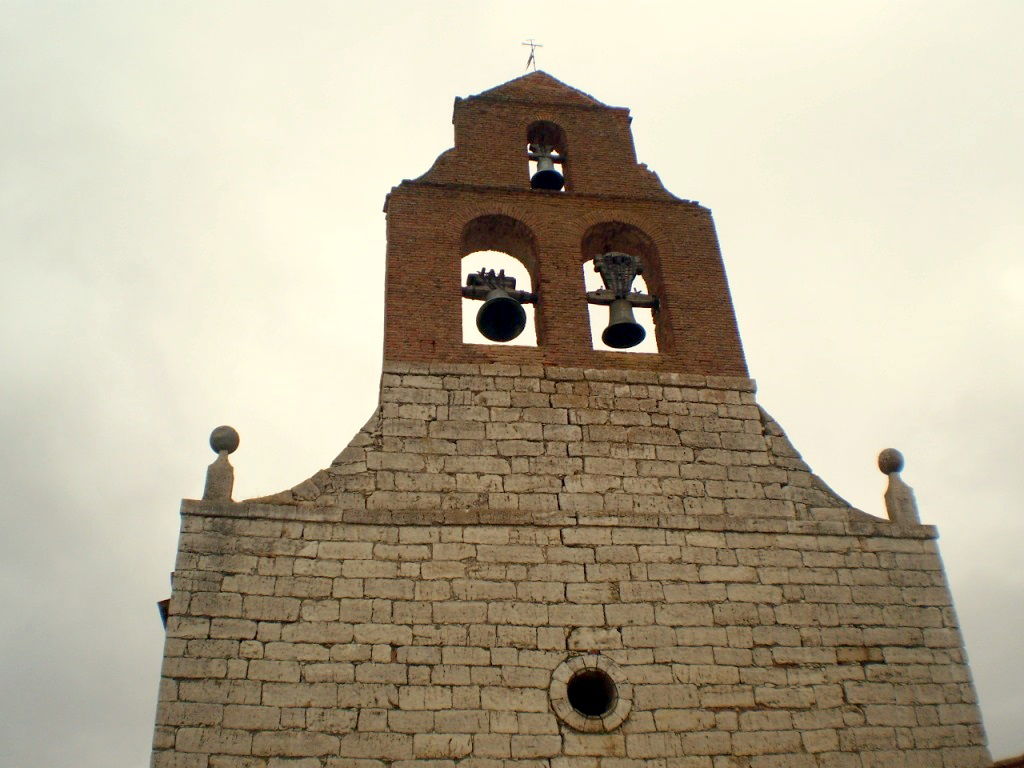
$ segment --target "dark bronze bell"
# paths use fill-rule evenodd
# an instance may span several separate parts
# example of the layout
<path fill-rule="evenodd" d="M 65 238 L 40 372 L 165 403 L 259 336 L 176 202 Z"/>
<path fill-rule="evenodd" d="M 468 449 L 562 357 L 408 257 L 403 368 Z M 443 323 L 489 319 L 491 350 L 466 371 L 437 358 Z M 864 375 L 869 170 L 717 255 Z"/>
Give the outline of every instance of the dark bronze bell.
<path fill-rule="evenodd" d="M 537 171 L 531 176 L 531 188 L 552 191 L 557 191 L 563 188 L 565 181 L 564 176 L 554 168 L 555 163 L 564 162 L 564 157 L 554 154 L 554 147 L 546 143 L 530 144 L 529 158 L 537 162 Z"/>
<path fill-rule="evenodd" d="M 633 347 L 641 343 L 646 338 L 646 330 L 634 320 L 633 305 L 627 299 L 616 299 L 610 305 L 610 322 L 602 334 L 602 342 L 610 347 L 617 349 L 624 349 Z"/>
<path fill-rule="evenodd" d="M 511 296 L 502 288 L 495 288 L 488 293 L 483 306 L 479 309 L 476 320 L 477 328 L 483 336 L 490 340 L 498 342 L 507 342 L 519 336 L 525 328 L 526 322 L 526 313 L 520 302 Z"/>
<path fill-rule="evenodd" d="M 561 190 L 564 185 L 564 177 L 558 170 L 551 169 L 539 170 L 531 177 L 531 188 L 536 189 L 555 191 Z"/>

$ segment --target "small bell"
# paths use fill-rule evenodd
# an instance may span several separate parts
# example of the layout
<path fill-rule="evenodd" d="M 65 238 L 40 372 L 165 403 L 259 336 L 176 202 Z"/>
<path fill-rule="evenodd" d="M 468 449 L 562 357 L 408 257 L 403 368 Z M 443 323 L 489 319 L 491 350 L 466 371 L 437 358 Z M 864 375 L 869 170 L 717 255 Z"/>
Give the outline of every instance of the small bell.
<path fill-rule="evenodd" d="M 553 167 L 556 162 L 563 162 L 563 157 L 553 154 L 553 148 L 546 145 L 531 145 L 529 154 L 530 158 L 536 160 L 538 170 L 531 178 L 531 188 L 553 191 L 561 190 L 564 185 L 564 176 Z"/>

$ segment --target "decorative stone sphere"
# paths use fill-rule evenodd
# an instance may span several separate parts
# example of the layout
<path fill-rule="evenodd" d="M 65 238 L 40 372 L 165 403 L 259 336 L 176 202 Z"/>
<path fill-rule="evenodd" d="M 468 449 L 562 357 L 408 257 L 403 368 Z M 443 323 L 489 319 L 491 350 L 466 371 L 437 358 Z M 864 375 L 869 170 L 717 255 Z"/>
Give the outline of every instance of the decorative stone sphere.
<path fill-rule="evenodd" d="M 210 445 L 214 452 L 219 454 L 220 452 L 225 451 L 230 454 L 238 448 L 240 441 L 239 433 L 233 428 L 226 425 L 216 427 L 211 433 L 210 438 Z"/>
<path fill-rule="evenodd" d="M 878 459 L 878 468 L 885 474 L 891 474 L 895 472 L 900 472 L 904 466 L 904 458 L 901 452 L 893 448 L 887 448 L 880 452 Z"/>

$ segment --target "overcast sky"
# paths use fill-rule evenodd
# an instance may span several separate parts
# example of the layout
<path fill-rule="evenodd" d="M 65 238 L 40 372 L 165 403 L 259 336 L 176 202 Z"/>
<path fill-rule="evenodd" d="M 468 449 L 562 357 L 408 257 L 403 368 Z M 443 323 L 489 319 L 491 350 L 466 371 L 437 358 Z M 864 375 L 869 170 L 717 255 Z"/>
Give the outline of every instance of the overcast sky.
<path fill-rule="evenodd" d="M 14 768 L 106 768 L 147 764 L 163 637 L 154 602 L 168 595 L 182 498 L 201 495 L 211 428 L 225 422 L 239 429 L 236 499 L 286 489 L 330 463 L 375 407 L 381 353 L 385 194 L 395 183 L 420 175 L 451 142 L 451 102 L 522 74 L 530 35 L 540 40 L 540 67 L 609 104 L 631 107 L 638 154 L 676 195 L 707 204 L 714 212 L 748 358 L 762 400 L 815 469 L 855 506 L 881 515 L 884 478 L 874 466 L 879 448 L 902 449 L 925 523 L 936 523 L 995 757 L 1024 751 L 1020 698 L 1024 683 L 1022 396 L 1024 392 L 1024 216 L 1022 2 L 698 2 L 633 3 L 55 2 L 0 2 L 0 298 L 3 525 L 0 542 L 0 764 Z"/>

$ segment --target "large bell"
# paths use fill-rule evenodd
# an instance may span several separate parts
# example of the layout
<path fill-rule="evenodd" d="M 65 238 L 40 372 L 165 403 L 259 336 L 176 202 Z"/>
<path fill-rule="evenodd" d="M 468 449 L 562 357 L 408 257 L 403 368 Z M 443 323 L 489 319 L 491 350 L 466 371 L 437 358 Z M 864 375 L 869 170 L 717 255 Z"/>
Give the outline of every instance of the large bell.
<path fill-rule="evenodd" d="M 551 169 L 539 170 L 531 177 L 531 188 L 538 189 L 556 191 L 561 190 L 564 185 L 564 177 L 558 170 Z"/>
<path fill-rule="evenodd" d="M 477 328 L 483 336 L 490 340 L 498 342 L 507 342 L 519 336 L 525 328 L 526 322 L 526 313 L 520 302 L 513 298 L 503 288 L 495 288 L 489 292 L 483 305 L 478 311 L 476 320 Z"/>
<path fill-rule="evenodd" d="M 646 338 L 646 331 L 640 324 L 635 321 L 632 304 L 627 299 L 616 299 L 610 305 L 610 322 L 602 334 L 602 342 L 610 347 L 617 349 L 624 349 L 633 347 L 641 343 Z"/>

